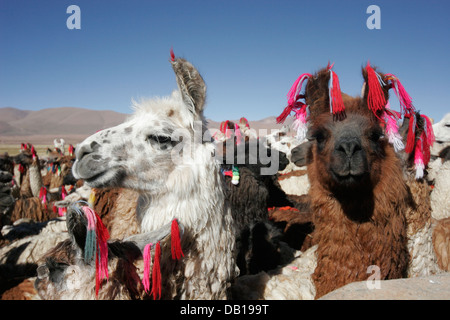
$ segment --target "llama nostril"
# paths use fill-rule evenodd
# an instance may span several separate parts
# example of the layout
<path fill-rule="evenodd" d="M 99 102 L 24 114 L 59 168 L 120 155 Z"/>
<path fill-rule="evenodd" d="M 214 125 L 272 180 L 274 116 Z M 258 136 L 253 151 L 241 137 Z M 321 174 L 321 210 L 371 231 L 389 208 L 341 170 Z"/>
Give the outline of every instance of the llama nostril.
<path fill-rule="evenodd" d="M 361 150 L 361 146 L 360 143 L 354 140 L 350 141 L 346 141 L 339 144 L 336 148 L 337 151 L 344 153 L 349 157 L 353 156 L 356 152 Z"/>
<path fill-rule="evenodd" d="M 77 147 L 76 154 L 76 158 L 79 160 L 83 158 L 85 156 L 96 151 L 97 151 L 100 146 L 100 144 L 95 141 L 93 141 L 89 144 L 85 144 L 78 148 Z"/>

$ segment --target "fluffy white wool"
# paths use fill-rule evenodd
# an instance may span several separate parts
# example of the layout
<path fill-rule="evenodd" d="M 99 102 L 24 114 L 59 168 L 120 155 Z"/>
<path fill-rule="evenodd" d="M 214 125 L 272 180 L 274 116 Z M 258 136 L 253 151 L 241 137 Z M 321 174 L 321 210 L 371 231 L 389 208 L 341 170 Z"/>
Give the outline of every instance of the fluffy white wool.
<path fill-rule="evenodd" d="M 303 253 L 298 251 L 295 259 L 290 263 L 269 272 L 261 272 L 255 275 L 247 275 L 238 278 L 233 288 L 233 298 L 238 299 L 253 299 L 274 300 L 313 300 L 315 296 L 316 292 L 312 276 L 317 264 L 317 257 L 316 255 L 317 245 L 310 248 Z"/>
<path fill-rule="evenodd" d="M 438 220 L 450 217 L 450 161 L 447 161 L 441 165 L 435 176 L 434 187 L 431 193 L 431 199 L 432 217 Z M 439 161 L 442 159 L 438 159 L 435 161 Z"/>

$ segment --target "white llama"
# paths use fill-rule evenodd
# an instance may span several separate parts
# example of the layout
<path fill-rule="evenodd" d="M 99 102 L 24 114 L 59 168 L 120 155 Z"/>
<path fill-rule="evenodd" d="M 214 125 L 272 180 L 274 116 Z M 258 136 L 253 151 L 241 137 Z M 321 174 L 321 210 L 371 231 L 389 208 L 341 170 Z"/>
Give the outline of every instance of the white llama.
<path fill-rule="evenodd" d="M 137 218 L 141 225 L 142 236 L 149 232 L 159 229 L 176 218 L 185 227 L 181 242 L 184 257 L 174 262 L 170 256 L 170 249 L 162 248 L 161 265 L 162 299 L 226 299 L 229 284 L 237 275 L 235 260 L 235 227 L 229 206 L 225 200 L 223 182 L 219 164 L 214 157 L 214 145 L 210 139 L 204 141 L 203 136 L 206 131 L 206 124 L 203 113 L 206 95 L 206 86 L 201 76 L 192 64 L 181 58 L 175 58 L 172 53 L 171 63 L 175 73 L 178 89 L 167 97 L 134 103 L 135 113 L 123 124 L 98 132 L 85 140 L 76 148 L 76 161 L 73 166 L 73 173 L 76 178 L 84 179 L 85 183 L 91 187 L 123 187 L 136 190 L 140 193 L 136 210 Z"/>

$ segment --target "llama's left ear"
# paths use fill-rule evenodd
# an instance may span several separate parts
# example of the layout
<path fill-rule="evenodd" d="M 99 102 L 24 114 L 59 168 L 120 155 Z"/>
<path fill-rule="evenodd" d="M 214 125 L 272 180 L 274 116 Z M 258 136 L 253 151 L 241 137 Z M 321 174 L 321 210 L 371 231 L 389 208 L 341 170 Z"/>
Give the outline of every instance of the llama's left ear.
<path fill-rule="evenodd" d="M 182 58 L 175 58 L 172 49 L 171 51 L 171 63 L 176 76 L 176 80 L 184 102 L 189 109 L 194 115 L 194 117 L 201 115 L 204 108 L 206 97 L 206 85 L 202 77 L 196 68 L 188 61 Z"/>

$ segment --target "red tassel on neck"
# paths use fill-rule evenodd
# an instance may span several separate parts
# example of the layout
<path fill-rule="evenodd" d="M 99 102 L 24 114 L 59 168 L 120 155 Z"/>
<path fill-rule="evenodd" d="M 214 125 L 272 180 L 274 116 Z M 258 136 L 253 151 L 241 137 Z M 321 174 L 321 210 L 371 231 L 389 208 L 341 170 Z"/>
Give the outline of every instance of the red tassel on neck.
<path fill-rule="evenodd" d="M 386 101 L 382 87 L 380 83 L 377 75 L 374 69 L 373 69 L 368 62 L 366 68 L 368 80 L 367 87 L 368 85 L 368 94 L 367 101 L 368 107 L 375 115 L 377 110 L 382 110 L 385 105 L 386 105 Z"/>
<path fill-rule="evenodd" d="M 153 297 L 155 300 L 160 299 L 161 295 L 161 277 L 160 264 L 161 252 L 160 243 L 159 241 L 156 245 L 155 252 L 153 268 L 152 273 L 152 291 Z"/>
<path fill-rule="evenodd" d="M 181 246 L 180 233 L 178 223 L 176 219 L 175 218 L 172 222 L 171 229 L 171 243 L 172 259 L 176 259 L 178 260 L 183 256 L 184 258 L 184 252 L 183 254 Z"/>

